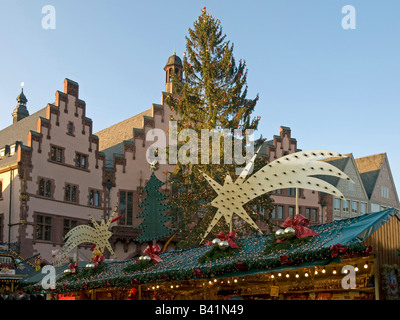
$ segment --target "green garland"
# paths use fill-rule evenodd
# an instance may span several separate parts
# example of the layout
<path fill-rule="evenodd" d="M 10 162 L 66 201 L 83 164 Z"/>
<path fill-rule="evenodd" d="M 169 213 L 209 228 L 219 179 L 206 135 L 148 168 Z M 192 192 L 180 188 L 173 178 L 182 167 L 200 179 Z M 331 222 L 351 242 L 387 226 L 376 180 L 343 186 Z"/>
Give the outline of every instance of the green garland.
<path fill-rule="evenodd" d="M 124 272 L 129 273 L 135 272 L 144 270 L 148 268 L 154 264 L 154 262 L 153 260 L 145 261 L 140 261 L 140 260 L 136 262 L 129 265 L 123 269 Z"/>
<path fill-rule="evenodd" d="M 209 250 L 202 256 L 198 259 L 198 263 L 203 263 L 208 261 L 212 261 L 226 257 L 231 256 L 238 252 L 241 248 L 233 248 L 229 247 L 225 250 L 221 250 L 218 245 L 213 245 L 210 250 Z"/>
<path fill-rule="evenodd" d="M 208 263 L 195 269 L 181 269 L 153 272 L 146 272 L 144 269 L 133 271 L 140 263 L 135 263 L 126 267 L 113 277 L 107 275 L 111 266 L 104 264 L 104 271 L 102 275 L 99 275 L 99 279 L 94 278 L 85 283 L 82 271 L 79 275 L 68 275 L 63 281 L 57 281 L 56 292 L 67 292 L 83 290 L 85 285 L 88 289 L 92 289 L 103 288 L 107 285 L 115 287 L 129 287 L 135 284 L 140 284 L 170 281 L 175 281 L 216 277 L 236 273 L 240 270 L 238 263 L 250 270 L 254 271 L 259 270 L 263 271 L 283 266 L 278 257 L 272 257 L 264 254 L 264 257 L 256 260 L 252 258 L 220 264 L 212 264 Z M 358 243 L 347 246 L 347 251 L 335 258 L 330 257 L 332 252 L 329 247 L 316 249 L 311 251 L 304 251 L 288 254 L 288 260 L 291 261 L 285 265 L 289 266 L 295 266 L 305 262 L 320 260 L 326 260 L 326 265 L 335 260 L 342 257 L 348 257 L 367 254 L 365 250 L 368 247 Z M 234 254 L 238 249 L 229 248 L 229 250 L 223 251 L 225 255 Z M 33 284 L 24 287 L 32 291 Z M 211 258 L 211 252 L 217 249 L 210 248 L 209 252 Z M 67 287 L 62 287 L 64 283 Z M 206 259 L 204 254 L 202 258 Z"/>
<path fill-rule="evenodd" d="M 80 280 L 82 279 L 91 277 L 97 274 L 103 272 L 106 268 L 106 264 L 104 263 L 100 263 L 97 267 L 93 268 L 84 268 L 81 270 L 77 268 L 76 267 L 76 272 L 74 275 L 73 273 L 65 274 L 58 279 L 57 281 L 58 281 L 62 282 L 67 280 L 69 281 Z"/>
<path fill-rule="evenodd" d="M 299 238 L 295 237 L 279 243 L 275 242 L 277 241 L 275 234 L 271 234 L 271 236 L 266 240 L 265 245 L 266 246 L 263 252 L 266 256 L 272 252 L 276 252 L 277 251 L 290 249 L 291 247 L 295 247 L 300 246 L 312 240 L 312 237 Z"/>

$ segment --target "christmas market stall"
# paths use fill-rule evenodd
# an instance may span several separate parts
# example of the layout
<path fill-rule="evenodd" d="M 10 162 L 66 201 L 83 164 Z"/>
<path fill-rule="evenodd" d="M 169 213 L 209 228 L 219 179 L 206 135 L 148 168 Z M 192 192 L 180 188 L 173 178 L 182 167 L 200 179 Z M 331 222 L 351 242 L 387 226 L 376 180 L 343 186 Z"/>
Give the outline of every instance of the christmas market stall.
<path fill-rule="evenodd" d="M 150 244 L 140 257 L 123 261 L 101 262 L 95 266 L 89 264 L 73 273 L 61 273 L 57 276 L 55 289 L 49 291 L 42 288 L 38 277 L 24 279 L 23 288 L 36 292 L 51 292 L 55 298 L 110 300 L 149 300 L 153 299 L 170 300 L 269 299 L 292 300 L 346 300 L 399 299 L 398 285 L 400 257 L 396 254 L 400 244 L 400 216 L 394 208 L 386 210 L 315 226 L 308 226 L 308 221 L 300 215 L 287 219 L 280 230 L 270 234 L 238 239 L 234 231 L 226 234 L 222 232 L 212 241 L 191 249 L 163 252 L 159 246 Z"/>
<path fill-rule="evenodd" d="M 21 280 L 32 275 L 35 270 L 35 266 L 28 260 L 30 260 L 37 257 L 37 254 L 27 259 L 22 258 L 17 252 L 11 249 L 7 248 L 0 248 L 0 295 L 3 297 L 7 296 L 15 292 L 16 289 Z"/>

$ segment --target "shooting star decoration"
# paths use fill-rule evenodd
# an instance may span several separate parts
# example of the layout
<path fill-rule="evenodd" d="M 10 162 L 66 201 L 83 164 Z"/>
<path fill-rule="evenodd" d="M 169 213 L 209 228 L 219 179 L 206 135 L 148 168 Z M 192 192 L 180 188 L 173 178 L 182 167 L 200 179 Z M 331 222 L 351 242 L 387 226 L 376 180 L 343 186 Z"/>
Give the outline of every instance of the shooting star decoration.
<path fill-rule="evenodd" d="M 248 173 L 252 171 L 259 149 L 245 167 L 235 182 L 233 182 L 229 174 L 225 178 L 224 185 L 221 185 L 202 171 L 203 175 L 218 195 L 210 204 L 218 209 L 216 213 L 202 238 L 201 243 L 223 216 L 232 231 L 232 218 L 235 213 L 256 230 L 261 233 L 260 229 L 243 208 L 245 204 L 255 198 L 273 190 L 289 188 L 298 188 L 309 189 L 326 193 L 331 194 L 344 200 L 343 194 L 337 188 L 325 181 L 314 176 L 317 175 L 322 175 L 338 177 L 353 182 L 345 173 L 327 162 L 317 161 L 313 160 L 331 157 L 344 157 L 339 153 L 326 150 L 316 150 L 302 151 L 284 156 L 264 166 L 257 172 L 246 179 Z"/>
<path fill-rule="evenodd" d="M 117 210 L 118 206 L 117 204 L 112 213 L 107 222 L 105 222 L 103 218 L 99 224 L 89 215 L 94 228 L 87 225 L 81 225 L 77 226 L 69 231 L 64 238 L 64 240 L 67 239 L 62 251 L 66 254 L 74 248 L 83 243 L 92 243 L 97 249 L 97 250 L 93 250 L 93 257 L 99 249 L 102 254 L 103 254 L 106 247 L 112 256 L 116 259 L 116 256 L 109 242 L 109 238 L 112 236 L 112 232 L 108 230 L 111 224 L 111 223 L 120 219 L 123 216 L 121 215 L 113 219 L 114 214 Z"/>

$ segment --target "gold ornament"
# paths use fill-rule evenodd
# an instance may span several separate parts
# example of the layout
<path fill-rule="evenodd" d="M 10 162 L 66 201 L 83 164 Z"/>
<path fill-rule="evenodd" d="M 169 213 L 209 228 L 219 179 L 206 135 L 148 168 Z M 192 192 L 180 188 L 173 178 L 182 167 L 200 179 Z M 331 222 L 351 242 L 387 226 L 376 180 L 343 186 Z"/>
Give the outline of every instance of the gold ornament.
<path fill-rule="evenodd" d="M 284 234 L 285 238 L 290 239 L 294 237 L 296 233 L 295 229 L 291 227 L 287 227 L 286 229 L 285 227 Z"/>
<path fill-rule="evenodd" d="M 220 241 L 218 245 L 221 250 L 227 250 L 229 246 L 229 243 L 226 241 Z"/>
<path fill-rule="evenodd" d="M 276 239 L 281 240 L 285 238 L 284 230 L 282 229 L 278 229 L 275 233 L 275 235 Z"/>

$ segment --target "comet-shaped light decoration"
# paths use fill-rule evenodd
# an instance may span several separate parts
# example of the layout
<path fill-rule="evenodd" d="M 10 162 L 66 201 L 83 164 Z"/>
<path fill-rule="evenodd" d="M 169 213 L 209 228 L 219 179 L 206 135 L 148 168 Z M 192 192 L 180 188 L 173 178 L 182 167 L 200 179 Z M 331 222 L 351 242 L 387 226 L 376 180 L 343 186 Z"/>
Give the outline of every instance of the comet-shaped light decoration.
<path fill-rule="evenodd" d="M 118 204 L 113 211 L 107 222 L 105 222 L 103 218 L 99 224 L 90 216 L 94 228 L 87 225 L 81 225 L 77 226 L 69 231 L 63 239 L 68 239 L 67 240 L 62 250 L 64 253 L 68 253 L 70 251 L 74 248 L 83 243 L 90 243 L 95 244 L 97 249 L 102 253 L 104 253 L 104 249 L 107 248 L 111 254 L 116 258 L 115 254 L 109 242 L 109 238 L 112 236 L 112 232 L 109 229 L 113 217 L 118 208 Z M 93 250 L 93 254 L 95 254 L 97 250 Z"/>
<path fill-rule="evenodd" d="M 326 150 L 316 150 L 302 151 L 284 156 L 264 166 L 257 172 L 246 179 L 247 173 L 251 171 L 260 148 L 245 167 L 234 183 L 228 174 L 222 186 L 202 171 L 203 175 L 218 195 L 210 204 L 218 209 L 208 228 L 203 236 L 202 241 L 203 241 L 220 219 L 224 217 L 227 224 L 231 227 L 233 213 L 243 219 L 255 229 L 261 233 L 263 233 L 243 208 L 246 203 L 259 196 L 266 193 L 277 189 L 294 188 L 298 188 L 309 189 L 331 194 L 339 198 L 344 199 L 343 195 L 337 188 L 325 181 L 313 176 L 322 175 L 332 176 L 348 180 L 353 182 L 346 174 L 334 166 L 326 162 L 313 160 L 331 157 L 344 157 L 339 153 Z"/>

